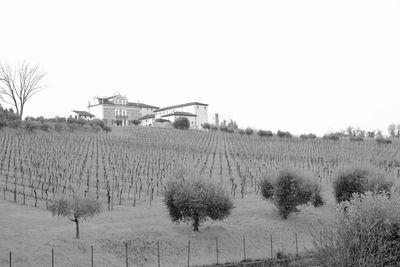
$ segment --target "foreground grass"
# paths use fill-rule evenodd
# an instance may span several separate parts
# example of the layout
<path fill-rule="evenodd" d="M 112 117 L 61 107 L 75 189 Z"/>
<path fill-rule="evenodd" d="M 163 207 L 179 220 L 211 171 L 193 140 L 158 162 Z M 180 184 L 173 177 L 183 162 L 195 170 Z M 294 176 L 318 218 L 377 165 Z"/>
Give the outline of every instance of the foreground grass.
<path fill-rule="evenodd" d="M 270 257 L 270 235 L 273 234 L 273 252 L 282 251 L 294 254 L 296 250 L 294 234 L 297 233 L 300 252 L 312 246 L 309 227 L 319 227 L 320 221 L 332 219 L 334 204 L 330 202 L 322 208 L 303 207 L 300 213 L 289 216 L 288 220 L 281 220 L 272 205 L 253 195 L 235 201 L 236 208 L 228 219 L 222 222 L 205 222 L 198 233 L 193 232 L 190 225 L 182 224 L 178 225 L 170 222 L 165 208 L 160 199 L 156 200 L 152 207 L 142 203 L 137 207 L 118 207 L 112 212 L 105 212 L 81 225 L 81 240 L 74 239 L 74 225 L 66 219 L 54 217 L 49 212 L 0 200 L 0 266 L 7 266 L 9 251 L 13 252 L 13 266 L 51 266 L 51 247 L 55 250 L 55 266 L 90 266 L 90 245 L 94 246 L 95 266 L 125 266 L 125 251 L 124 242 L 128 242 L 129 261 L 132 266 L 157 266 L 157 241 L 160 241 L 161 266 L 182 266 L 187 264 L 187 244 L 191 239 L 191 264 L 211 264 L 216 262 L 215 237 L 219 240 L 219 263 L 243 260 L 243 236 L 246 236 L 246 257 L 251 258 Z"/>

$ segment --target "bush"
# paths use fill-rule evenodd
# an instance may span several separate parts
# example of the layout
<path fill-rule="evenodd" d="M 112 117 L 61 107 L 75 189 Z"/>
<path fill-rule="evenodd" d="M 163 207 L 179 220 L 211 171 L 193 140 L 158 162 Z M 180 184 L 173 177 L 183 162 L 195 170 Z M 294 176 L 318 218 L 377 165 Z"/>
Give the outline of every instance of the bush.
<path fill-rule="evenodd" d="M 141 124 L 141 121 L 136 119 L 134 120 L 129 121 L 131 125 L 137 125 Z"/>
<path fill-rule="evenodd" d="M 277 132 L 277 136 L 281 138 L 292 138 L 292 134 L 290 132 L 286 131 L 285 132 L 283 131 L 278 130 Z"/>
<path fill-rule="evenodd" d="M 58 123 L 63 123 L 67 122 L 67 119 L 64 117 L 60 117 L 56 116 L 55 118 L 55 122 Z"/>
<path fill-rule="evenodd" d="M 40 130 L 48 132 L 51 128 L 51 127 L 48 123 L 44 123 L 40 125 Z"/>
<path fill-rule="evenodd" d="M 40 128 L 40 123 L 36 121 L 25 121 L 24 124 L 24 129 L 25 129 L 30 132 L 31 132 Z"/>
<path fill-rule="evenodd" d="M 245 134 L 245 130 L 240 128 L 238 130 L 237 128 L 237 132 L 241 135 L 244 135 Z"/>
<path fill-rule="evenodd" d="M 112 129 L 108 126 L 106 126 L 102 129 L 107 133 L 108 133 L 112 131 Z"/>
<path fill-rule="evenodd" d="M 300 137 L 302 139 L 315 139 L 318 137 L 314 134 L 310 133 L 308 134 L 301 134 Z"/>
<path fill-rule="evenodd" d="M 210 129 L 215 131 L 218 130 L 218 126 L 214 125 L 212 125 L 211 124 Z"/>
<path fill-rule="evenodd" d="M 319 185 L 303 174 L 299 174 L 294 170 L 289 169 L 287 170 L 281 170 L 277 176 L 265 179 L 261 183 L 261 192 L 264 199 L 271 200 L 278 209 L 281 218 L 286 219 L 290 213 L 298 211 L 297 206 L 310 203 L 315 207 L 323 205 L 323 202 Z"/>
<path fill-rule="evenodd" d="M 72 124 L 73 124 L 77 123 L 77 119 L 73 118 L 74 117 L 70 117 L 67 119 L 67 123 Z"/>
<path fill-rule="evenodd" d="M 90 121 L 90 125 L 94 128 L 100 127 L 102 130 L 105 126 L 105 124 L 103 120 L 97 119 L 93 119 Z"/>
<path fill-rule="evenodd" d="M 166 190 L 164 193 L 164 202 L 167 207 L 170 217 L 173 222 L 191 222 L 194 231 L 197 231 L 200 224 L 208 219 L 215 220 L 222 220 L 229 216 L 234 206 L 230 198 L 225 192 L 222 187 L 216 185 L 198 178 L 189 171 L 184 170 L 176 172 L 174 179 L 168 182 Z"/>
<path fill-rule="evenodd" d="M 252 129 L 248 127 L 248 128 L 245 129 L 245 133 L 250 136 L 251 135 L 254 133 L 253 129 Z"/>
<path fill-rule="evenodd" d="M 64 127 L 63 126 L 61 123 L 56 123 L 54 126 L 54 130 L 57 132 L 62 132 Z"/>
<path fill-rule="evenodd" d="M 336 133 L 332 133 L 330 134 L 325 134 L 323 137 L 323 139 L 328 140 L 336 141 L 340 139 L 340 136 Z"/>
<path fill-rule="evenodd" d="M 392 140 L 389 138 L 378 137 L 377 139 L 376 137 L 376 141 L 378 145 L 382 145 L 382 144 L 386 145 L 388 144 L 392 144 Z"/>
<path fill-rule="evenodd" d="M 224 125 L 220 125 L 222 126 L 219 126 L 219 130 L 223 132 L 227 132 L 228 130 L 228 126 Z"/>
<path fill-rule="evenodd" d="M 360 136 L 352 136 L 348 139 L 351 141 L 360 142 L 364 141 L 364 138 Z"/>
<path fill-rule="evenodd" d="M 205 129 L 210 130 L 211 126 L 209 123 L 205 123 L 201 125 L 203 129 Z"/>
<path fill-rule="evenodd" d="M 155 120 L 155 122 L 164 123 L 169 123 L 172 121 L 165 119 L 159 118 Z"/>
<path fill-rule="evenodd" d="M 256 133 L 261 137 L 272 137 L 273 135 L 274 134 L 270 131 L 260 130 Z"/>
<path fill-rule="evenodd" d="M 400 196 L 395 192 L 390 192 L 390 194 L 374 194 L 370 191 L 365 194 L 357 196 L 348 202 L 342 202 L 338 207 L 335 221 L 331 226 L 326 226 L 324 230 L 318 234 L 313 233 L 314 241 L 314 248 L 311 252 L 311 256 L 316 260 L 319 266 L 397 266 L 400 261 L 400 213 L 398 208 L 400 205 Z"/>
<path fill-rule="evenodd" d="M 387 177 L 384 173 L 378 171 L 371 166 L 367 165 L 362 165 L 358 164 L 349 166 L 338 172 L 334 179 L 333 184 L 335 197 L 337 202 L 339 203 L 344 201 L 348 201 L 352 198 L 353 194 L 361 194 L 368 191 L 376 192 L 385 191 L 389 191 L 393 185 L 393 181 Z"/>
<path fill-rule="evenodd" d="M 180 117 L 178 118 L 174 121 L 173 126 L 174 128 L 182 130 L 186 130 L 189 129 L 190 125 L 189 119 L 185 117 Z"/>

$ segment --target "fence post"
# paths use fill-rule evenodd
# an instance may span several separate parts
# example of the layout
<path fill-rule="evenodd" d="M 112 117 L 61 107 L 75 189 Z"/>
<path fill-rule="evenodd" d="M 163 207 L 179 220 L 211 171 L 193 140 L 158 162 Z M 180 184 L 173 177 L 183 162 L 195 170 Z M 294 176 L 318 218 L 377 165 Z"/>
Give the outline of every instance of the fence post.
<path fill-rule="evenodd" d="M 218 252 L 219 254 L 218 247 L 218 239 L 216 236 L 216 251 L 217 263 L 218 266 L 219 262 L 219 257 Z"/>
<path fill-rule="evenodd" d="M 94 267 L 94 256 L 93 249 L 93 245 L 91 245 L 91 267 Z"/>
<path fill-rule="evenodd" d="M 126 257 L 126 267 L 128 267 L 128 242 L 125 243 Z"/>
<path fill-rule="evenodd" d="M 273 256 L 273 246 L 272 233 L 270 236 L 270 244 L 271 258 L 271 259 L 275 258 Z"/>
<path fill-rule="evenodd" d="M 298 255 L 298 241 L 297 232 L 295 232 L 295 237 L 296 251 L 296 258 Z"/>
<path fill-rule="evenodd" d="M 10 250 L 9 257 L 9 261 L 10 267 L 12 267 L 12 253 Z"/>
<path fill-rule="evenodd" d="M 188 251 L 187 262 L 187 266 L 189 267 L 190 265 L 190 239 L 188 242 Z"/>
<path fill-rule="evenodd" d="M 158 267 L 160 267 L 160 250 L 159 241 L 157 241 L 157 248 L 158 262 Z"/>
<path fill-rule="evenodd" d="M 243 236 L 243 246 L 244 260 L 246 260 L 246 253 L 245 240 L 245 236 Z"/>
<path fill-rule="evenodd" d="M 53 247 L 51 251 L 52 255 L 52 267 L 54 267 L 54 249 Z"/>

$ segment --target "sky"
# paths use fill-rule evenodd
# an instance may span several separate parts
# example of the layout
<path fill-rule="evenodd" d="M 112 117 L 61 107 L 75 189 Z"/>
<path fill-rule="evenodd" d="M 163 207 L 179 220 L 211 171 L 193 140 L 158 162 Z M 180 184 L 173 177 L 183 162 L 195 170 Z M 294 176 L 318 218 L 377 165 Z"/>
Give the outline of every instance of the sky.
<path fill-rule="evenodd" d="M 47 87 L 31 99 L 26 105 L 24 116 L 69 116 L 72 110 L 86 110 L 89 101 L 93 102 L 93 98 L 121 93 L 133 102 L 140 102 L 161 107 L 195 101 L 209 104 L 209 118 L 217 111 L 222 118 L 235 120 L 241 126 L 274 131 L 283 130 L 297 134 L 313 132 L 319 135 L 345 128 L 350 125 L 368 130 L 381 129 L 386 133 L 389 123 L 400 123 L 400 1 L 339 0 L 331 1 L 265 1 L 206 1 L 151 1 L 50 1 L 8 1 L 0 0 L 0 62 L 17 66 L 23 62 L 38 65 L 47 74 L 43 82 Z"/>

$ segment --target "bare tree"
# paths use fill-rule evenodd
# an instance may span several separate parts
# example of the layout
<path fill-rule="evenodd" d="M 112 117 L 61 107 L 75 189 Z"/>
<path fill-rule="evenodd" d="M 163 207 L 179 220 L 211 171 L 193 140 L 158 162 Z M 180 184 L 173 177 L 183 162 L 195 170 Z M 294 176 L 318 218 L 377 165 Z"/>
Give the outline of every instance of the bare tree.
<path fill-rule="evenodd" d="M 14 106 L 17 113 L 20 119 L 22 119 L 24 108 L 26 103 L 31 97 L 44 88 L 40 83 L 46 73 L 40 71 L 38 66 L 32 66 L 27 63 L 25 63 L 16 68 L 9 65 L 0 64 L 0 99 L 4 102 Z"/>

